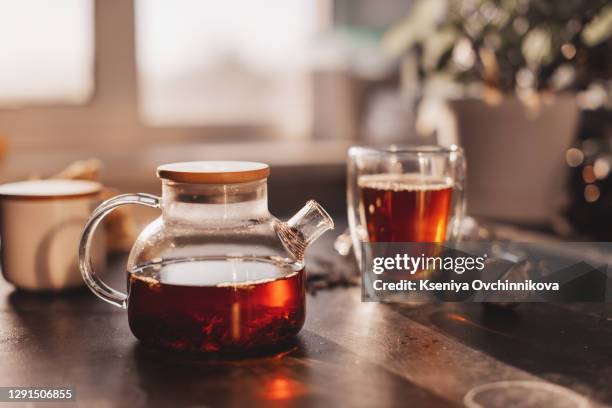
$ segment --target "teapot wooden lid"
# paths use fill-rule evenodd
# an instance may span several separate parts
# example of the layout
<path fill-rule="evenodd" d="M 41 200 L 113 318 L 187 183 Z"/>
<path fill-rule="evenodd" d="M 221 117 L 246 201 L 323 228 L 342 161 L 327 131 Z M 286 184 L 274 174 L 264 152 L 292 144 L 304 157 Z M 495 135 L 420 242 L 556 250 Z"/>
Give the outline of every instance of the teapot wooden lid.
<path fill-rule="evenodd" d="M 195 161 L 193 162 L 183 162 L 166 164 L 162 165 L 157 168 L 157 174 L 159 178 L 183 183 L 202 184 L 229 184 L 250 182 L 259 180 L 266 179 L 270 172 L 270 168 L 266 163 L 239 161 Z"/>

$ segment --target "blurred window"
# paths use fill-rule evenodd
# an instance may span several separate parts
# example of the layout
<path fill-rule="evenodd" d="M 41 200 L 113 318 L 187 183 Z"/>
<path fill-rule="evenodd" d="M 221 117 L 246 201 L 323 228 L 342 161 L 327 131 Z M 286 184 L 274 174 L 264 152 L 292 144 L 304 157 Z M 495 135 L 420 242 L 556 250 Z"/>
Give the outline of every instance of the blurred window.
<path fill-rule="evenodd" d="M 94 5 L 92 0 L 0 0 L 0 106 L 13 106 L 48 103 L 83 104 L 92 96 L 94 85 L 93 71 L 94 51 Z"/>
<path fill-rule="evenodd" d="M 208 0 L 136 0 L 136 31 L 140 108 L 145 122 L 151 125 L 164 126 L 236 125 L 279 127 L 284 134 L 303 133 L 308 125 L 310 108 L 306 61 L 309 41 L 317 28 L 317 2 L 312 0 L 226 0 L 222 1 Z"/>

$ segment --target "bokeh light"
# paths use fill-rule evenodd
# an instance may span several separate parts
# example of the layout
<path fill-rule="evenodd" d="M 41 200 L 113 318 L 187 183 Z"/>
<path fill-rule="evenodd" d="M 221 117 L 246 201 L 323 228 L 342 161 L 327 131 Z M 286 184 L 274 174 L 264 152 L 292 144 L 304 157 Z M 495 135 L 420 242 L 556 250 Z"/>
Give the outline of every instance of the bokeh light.
<path fill-rule="evenodd" d="M 582 176 L 585 183 L 591 183 L 595 182 L 596 178 L 593 166 L 592 165 L 588 165 L 583 168 L 582 172 Z"/>
<path fill-rule="evenodd" d="M 584 154 L 583 153 L 580 149 L 576 148 L 571 148 L 567 150 L 566 155 L 566 160 L 567 164 L 571 167 L 576 167 L 583 163 L 584 158 Z"/>
<path fill-rule="evenodd" d="M 610 162 L 608 158 L 605 158 L 601 157 L 595 160 L 593 167 L 594 173 L 594 174 L 597 179 L 604 179 L 609 176 L 610 168 Z"/>
<path fill-rule="evenodd" d="M 592 184 L 590 184 L 585 187 L 584 194 L 584 196 L 586 201 L 591 203 L 596 201 L 599 199 L 600 195 L 600 189 L 596 186 Z"/>

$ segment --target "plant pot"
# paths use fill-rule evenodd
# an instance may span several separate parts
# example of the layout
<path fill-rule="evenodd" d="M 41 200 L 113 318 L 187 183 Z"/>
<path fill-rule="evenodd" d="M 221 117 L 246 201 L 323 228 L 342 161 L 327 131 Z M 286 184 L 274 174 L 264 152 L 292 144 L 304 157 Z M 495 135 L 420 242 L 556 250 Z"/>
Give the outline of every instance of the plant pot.
<path fill-rule="evenodd" d="M 559 95 L 550 102 L 542 106 L 538 114 L 530 116 L 526 108 L 517 98 L 507 97 L 494 107 L 480 100 L 468 99 L 450 101 L 450 107 L 456 122 L 456 138 L 465 150 L 468 168 L 467 181 L 468 213 L 483 217 L 526 224 L 547 224 L 556 216 L 567 200 L 567 167 L 564 156 L 574 140 L 578 117 L 578 109 L 572 95 Z"/>

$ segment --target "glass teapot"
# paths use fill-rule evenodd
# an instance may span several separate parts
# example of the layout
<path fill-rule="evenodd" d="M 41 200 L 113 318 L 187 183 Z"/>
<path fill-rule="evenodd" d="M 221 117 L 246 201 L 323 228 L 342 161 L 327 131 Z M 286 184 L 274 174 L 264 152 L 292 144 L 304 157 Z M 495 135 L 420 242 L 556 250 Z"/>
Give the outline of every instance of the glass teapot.
<path fill-rule="evenodd" d="M 311 200 L 287 222 L 280 221 L 267 211 L 267 180 L 270 170 L 267 164 L 250 162 L 202 162 L 168 163 L 157 168 L 157 173 L 162 182 L 162 198 L 147 194 L 126 194 L 115 197 L 101 204 L 93 213 L 83 230 L 79 251 L 79 263 L 84 282 L 98 297 L 114 305 L 128 310 L 129 325 L 134 335 L 143 342 L 175 349 L 209 352 L 241 351 L 273 345 L 295 336 L 302 327 L 305 317 L 305 289 L 304 252 L 308 245 L 333 226 L 333 220 L 317 202 Z M 123 293 L 106 285 L 92 269 L 90 253 L 93 233 L 104 217 L 115 208 L 127 204 L 140 204 L 161 209 L 162 214 L 142 231 L 131 250 L 127 263 L 128 293 Z"/>

